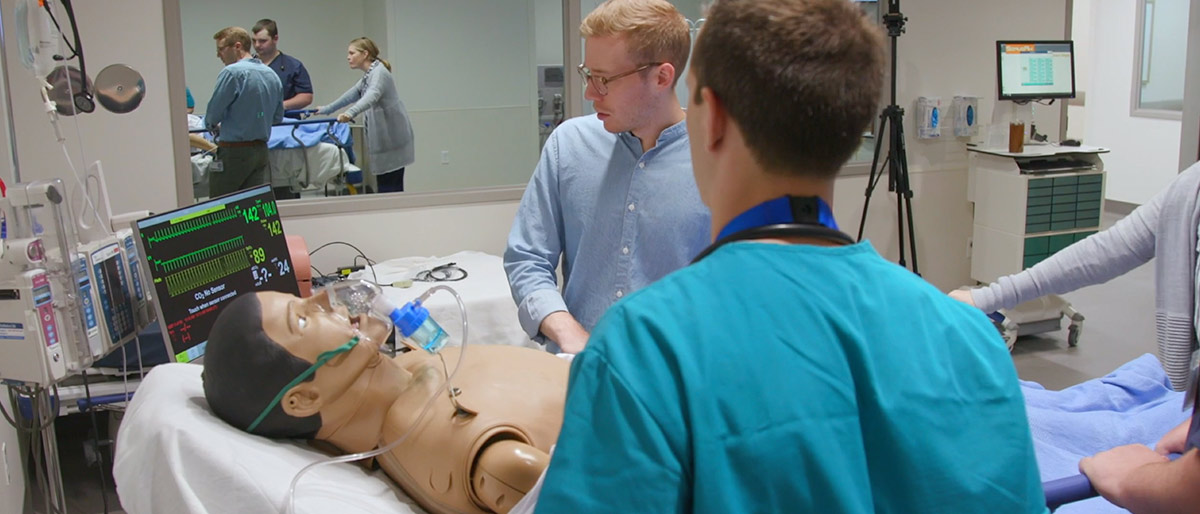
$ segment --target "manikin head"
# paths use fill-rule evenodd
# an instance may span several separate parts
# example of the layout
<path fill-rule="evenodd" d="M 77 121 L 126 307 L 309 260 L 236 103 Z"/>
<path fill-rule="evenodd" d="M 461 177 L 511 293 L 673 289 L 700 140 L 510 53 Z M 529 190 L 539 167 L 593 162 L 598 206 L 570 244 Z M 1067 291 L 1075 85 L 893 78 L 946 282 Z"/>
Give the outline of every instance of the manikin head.
<path fill-rule="evenodd" d="M 239 296 L 222 311 L 211 330 L 205 358 L 204 383 L 205 395 L 214 413 L 233 426 L 246 431 L 282 390 L 282 396 L 251 433 L 282 438 L 318 438 L 323 427 L 352 414 L 358 401 L 338 401 L 357 385 L 351 394 L 358 400 L 365 394 L 393 395 L 397 390 L 364 387 L 372 368 L 392 364 L 377 351 L 391 329 L 390 325 L 366 316 L 351 320 L 342 309 L 333 309 L 323 291 L 307 299 L 272 291 Z M 286 386 L 316 363 L 321 355 L 339 349 L 344 349 L 316 369 L 315 373 L 291 387 Z M 345 345 L 357 337 L 359 342 L 345 351 Z M 405 383 L 390 384 L 402 390 Z"/>
<path fill-rule="evenodd" d="M 832 182 L 843 164 L 859 146 L 863 132 L 868 129 L 880 99 L 884 59 L 883 34 L 848 0 L 718 0 L 707 10 L 705 22 L 697 39 L 687 79 L 690 93 L 687 118 L 695 178 L 703 201 L 713 210 L 713 226 L 719 228 L 718 209 L 738 196 L 753 201 L 748 205 L 724 206 L 735 214 L 759 202 L 796 190 L 821 195 L 823 189 L 832 192 Z M 769 196 L 755 199 L 758 193 Z"/>
<path fill-rule="evenodd" d="M 678 109 L 674 88 L 686 64 L 690 48 L 690 33 L 685 17 L 666 0 L 608 0 L 591 12 L 581 24 L 581 34 L 585 39 L 585 59 L 580 69 L 586 83 L 585 98 L 593 102 L 593 107 L 609 132 L 616 133 L 630 131 L 635 132 L 664 123 L 663 117 L 673 115 L 671 108 Z"/>

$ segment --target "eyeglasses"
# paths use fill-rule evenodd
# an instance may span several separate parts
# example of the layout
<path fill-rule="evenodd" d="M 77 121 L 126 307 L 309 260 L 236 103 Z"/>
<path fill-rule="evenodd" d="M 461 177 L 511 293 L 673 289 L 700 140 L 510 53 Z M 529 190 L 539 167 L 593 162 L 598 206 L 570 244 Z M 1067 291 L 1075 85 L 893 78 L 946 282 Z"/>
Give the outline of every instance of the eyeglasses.
<path fill-rule="evenodd" d="M 656 62 L 643 65 L 635 69 L 607 77 L 593 75 L 590 69 L 581 64 L 577 67 L 577 71 L 584 80 L 586 84 L 589 80 L 593 87 L 598 94 L 602 96 L 608 94 L 608 84 L 613 81 L 647 69 L 651 67 L 666 64 L 662 62 Z"/>

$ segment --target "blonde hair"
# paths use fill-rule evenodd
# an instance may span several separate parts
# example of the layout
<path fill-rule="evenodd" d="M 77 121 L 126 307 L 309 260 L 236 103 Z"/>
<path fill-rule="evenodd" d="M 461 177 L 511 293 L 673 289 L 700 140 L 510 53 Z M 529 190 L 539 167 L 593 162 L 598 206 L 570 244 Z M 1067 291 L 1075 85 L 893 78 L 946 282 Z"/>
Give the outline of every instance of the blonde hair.
<path fill-rule="evenodd" d="M 231 46 L 236 43 L 241 43 L 243 51 L 249 52 L 252 44 L 250 34 L 244 28 L 238 27 L 227 27 L 214 34 L 213 39 L 218 42 L 220 46 L 225 47 Z"/>
<path fill-rule="evenodd" d="M 690 31 L 685 17 L 671 4 L 664 0 L 607 0 L 590 13 L 582 22 L 580 31 L 583 38 L 613 36 L 626 38 L 633 57 L 641 64 L 656 62 L 671 63 L 675 70 L 675 80 L 678 81 L 686 65 L 690 50 Z"/>
<path fill-rule="evenodd" d="M 366 37 L 360 37 L 351 41 L 350 45 L 360 51 L 365 52 L 370 60 L 379 60 L 389 72 L 392 70 L 390 63 L 379 56 L 379 50 L 376 44 L 370 39 Z"/>

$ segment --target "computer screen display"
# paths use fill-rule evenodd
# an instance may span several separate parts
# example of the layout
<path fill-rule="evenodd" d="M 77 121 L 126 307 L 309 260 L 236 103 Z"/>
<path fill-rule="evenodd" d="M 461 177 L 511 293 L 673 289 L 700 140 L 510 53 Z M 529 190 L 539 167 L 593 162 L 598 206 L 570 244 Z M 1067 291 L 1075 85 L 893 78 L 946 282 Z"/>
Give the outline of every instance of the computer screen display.
<path fill-rule="evenodd" d="M 999 92 L 999 100 L 1026 100 L 1068 98 L 1075 98 L 1073 47 L 1073 41 L 997 41 L 997 57 Z"/>
<path fill-rule="evenodd" d="M 139 220 L 135 224 L 145 270 L 153 285 L 155 307 L 171 354 L 177 362 L 194 361 L 203 355 L 210 329 L 220 310 L 238 295 L 256 291 L 269 290 L 300 294 L 290 259 L 275 200 L 269 184 L 213 199 L 174 211 Z"/>

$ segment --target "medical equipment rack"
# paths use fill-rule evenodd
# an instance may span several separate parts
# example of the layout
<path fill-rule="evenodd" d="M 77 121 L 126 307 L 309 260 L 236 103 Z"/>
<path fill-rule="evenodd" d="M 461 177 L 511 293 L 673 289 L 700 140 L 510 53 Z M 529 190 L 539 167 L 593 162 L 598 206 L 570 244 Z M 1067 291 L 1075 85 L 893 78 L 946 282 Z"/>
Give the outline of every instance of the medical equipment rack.
<path fill-rule="evenodd" d="M 974 219 L 971 246 L 971 278 L 982 283 L 990 283 L 1033 266 L 1070 245 L 1100 231 L 1104 202 L 1105 175 L 1103 162 L 1098 155 L 1109 151 L 1099 147 L 1065 147 L 1054 145 L 1028 145 L 1024 152 L 1014 153 L 997 149 L 969 148 L 968 183 L 968 200 L 974 204 Z M 1068 344 L 1073 347 L 1078 344 L 1084 316 L 1058 295 L 1049 295 L 1001 312 L 1002 332 L 1011 351 L 1017 336 L 1058 330 L 1063 316 L 1069 319 Z"/>

